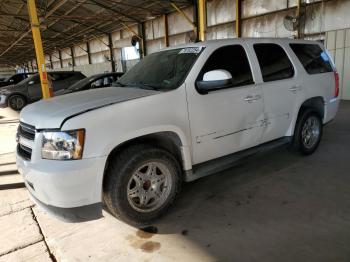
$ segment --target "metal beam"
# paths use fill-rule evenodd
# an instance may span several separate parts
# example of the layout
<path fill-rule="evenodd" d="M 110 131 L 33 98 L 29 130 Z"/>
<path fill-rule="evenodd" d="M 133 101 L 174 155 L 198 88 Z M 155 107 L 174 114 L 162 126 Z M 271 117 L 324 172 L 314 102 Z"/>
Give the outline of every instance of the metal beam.
<path fill-rule="evenodd" d="M 116 13 L 117 14 L 123 17 L 127 17 L 129 19 L 138 23 L 142 22 L 141 21 L 132 16 L 128 14 L 126 14 L 118 10 L 114 9 L 115 4 L 111 6 L 107 6 L 107 5 L 101 3 L 94 0 L 90 0 L 90 1 L 110 12 Z"/>
<path fill-rule="evenodd" d="M 30 29 L 24 33 L 14 42 L 6 49 L 0 54 L 0 57 L 7 53 L 10 50 L 16 45 L 24 38 L 29 34 L 31 33 L 31 29 Z M 58 1 L 58 2 L 45 16 L 45 18 L 47 18 L 52 15 L 55 11 L 68 1 L 69 0 L 60 0 L 62 1 Z"/>
<path fill-rule="evenodd" d="M 172 7 L 186 19 L 192 26 L 196 36 L 197 34 L 197 29 L 198 31 L 196 23 L 193 22 L 189 16 L 174 3 L 171 3 Z"/>

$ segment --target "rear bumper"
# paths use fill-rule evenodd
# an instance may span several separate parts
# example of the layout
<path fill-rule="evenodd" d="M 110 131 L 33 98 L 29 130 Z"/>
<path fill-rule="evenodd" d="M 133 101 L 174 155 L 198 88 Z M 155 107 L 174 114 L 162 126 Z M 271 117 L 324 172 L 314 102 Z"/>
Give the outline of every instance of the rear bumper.
<path fill-rule="evenodd" d="M 4 95 L 0 95 L 0 108 L 4 108 L 8 107 L 7 98 L 8 97 Z"/>
<path fill-rule="evenodd" d="M 335 117 L 338 111 L 339 107 L 340 99 L 338 98 L 334 98 L 327 102 L 326 104 L 325 102 L 325 111 L 323 123 L 325 124 L 333 120 Z"/>

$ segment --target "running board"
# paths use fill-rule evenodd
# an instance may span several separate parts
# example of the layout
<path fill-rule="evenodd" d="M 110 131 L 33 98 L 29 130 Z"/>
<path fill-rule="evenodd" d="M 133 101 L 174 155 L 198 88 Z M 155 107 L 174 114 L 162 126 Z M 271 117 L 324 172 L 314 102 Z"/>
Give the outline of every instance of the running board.
<path fill-rule="evenodd" d="M 185 175 L 184 178 L 186 182 L 190 182 L 203 177 L 223 171 L 237 164 L 241 160 L 246 157 L 260 153 L 266 152 L 286 144 L 291 141 L 292 137 L 284 137 L 279 139 L 269 142 L 238 152 L 202 163 L 193 166 L 193 169 L 185 171 Z"/>

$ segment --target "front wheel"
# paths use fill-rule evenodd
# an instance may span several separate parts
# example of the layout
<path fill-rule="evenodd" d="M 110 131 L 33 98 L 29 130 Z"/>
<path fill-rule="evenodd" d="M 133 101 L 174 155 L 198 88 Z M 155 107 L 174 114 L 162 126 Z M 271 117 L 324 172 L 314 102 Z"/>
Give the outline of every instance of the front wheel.
<path fill-rule="evenodd" d="M 302 112 L 299 117 L 296 126 L 294 133 L 293 142 L 293 148 L 297 151 L 301 152 L 303 154 L 308 155 L 313 153 L 317 148 L 320 142 L 322 135 L 323 127 L 322 120 L 318 114 L 312 110 L 309 109 Z"/>
<path fill-rule="evenodd" d="M 8 104 L 10 108 L 16 111 L 19 111 L 23 109 L 23 108 L 26 104 L 26 99 L 21 95 L 11 95 L 8 100 Z"/>
<path fill-rule="evenodd" d="M 167 151 L 160 148 L 156 148 L 146 145 L 136 145 L 128 148 L 110 159 L 109 165 L 106 171 L 106 177 L 104 183 L 104 192 L 103 196 L 105 204 L 113 215 L 131 224 L 135 224 L 139 225 L 146 224 L 157 218 L 166 212 L 175 199 L 180 190 L 181 184 L 181 169 L 179 164 L 175 157 Z"/>

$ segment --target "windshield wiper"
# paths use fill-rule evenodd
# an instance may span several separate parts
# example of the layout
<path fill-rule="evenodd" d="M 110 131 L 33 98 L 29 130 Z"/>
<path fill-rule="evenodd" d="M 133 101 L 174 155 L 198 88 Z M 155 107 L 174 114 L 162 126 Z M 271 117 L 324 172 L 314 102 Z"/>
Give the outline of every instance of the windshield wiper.
<path fill-rule="evenodd" d="M 127 86 L 137 87 L 142 89 L 153 90 L 159 90 L 159 87 L 154 86 L 147 83 L 137 82 L 133 82 L 135 83 L 128 83 Z"/>
<path fill-rule="evenodd" d="M 112 86 L 116 86 L 125 87 L 126 85 L 118 81 L 114 82 L 113 82 Z"/>

